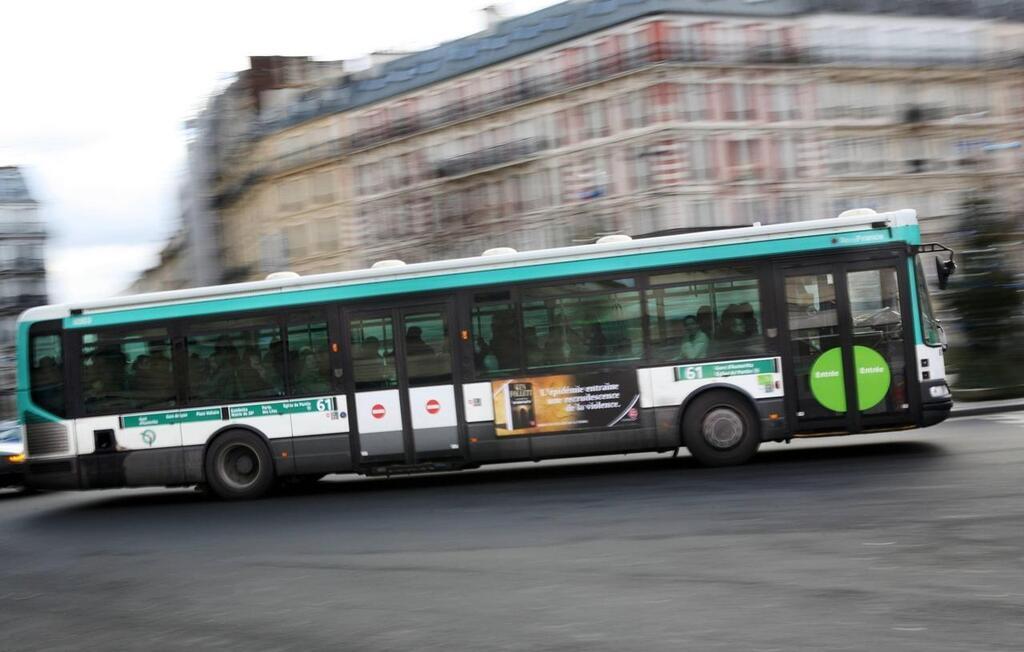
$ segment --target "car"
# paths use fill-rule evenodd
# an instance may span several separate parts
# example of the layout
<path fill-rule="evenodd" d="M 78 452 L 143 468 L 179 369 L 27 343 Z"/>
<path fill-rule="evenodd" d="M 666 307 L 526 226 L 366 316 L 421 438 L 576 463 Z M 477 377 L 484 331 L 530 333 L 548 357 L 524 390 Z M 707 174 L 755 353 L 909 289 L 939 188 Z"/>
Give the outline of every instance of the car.
<path fill-rule="evenodd" d="M 24 486 L 24 465 L 25 457 L 24 442 L 20 426 L 15 423 L 3 422 L 0 425 L 0 487 L 19 486 Z"/>

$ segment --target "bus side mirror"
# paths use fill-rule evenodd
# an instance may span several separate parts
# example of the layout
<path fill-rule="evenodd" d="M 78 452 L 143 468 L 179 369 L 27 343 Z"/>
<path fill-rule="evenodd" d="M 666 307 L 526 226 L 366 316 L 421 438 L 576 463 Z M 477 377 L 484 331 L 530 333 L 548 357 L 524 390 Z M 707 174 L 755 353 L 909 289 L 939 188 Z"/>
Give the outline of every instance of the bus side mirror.
<path fill-rule="evenodd" d="M 934 260 L 939 288 L 943 290 L 947 289 L 949 277 L 956 271 L 956 265 L 951 252 L 949 260 L 943 261 L 937 256 Z"/>

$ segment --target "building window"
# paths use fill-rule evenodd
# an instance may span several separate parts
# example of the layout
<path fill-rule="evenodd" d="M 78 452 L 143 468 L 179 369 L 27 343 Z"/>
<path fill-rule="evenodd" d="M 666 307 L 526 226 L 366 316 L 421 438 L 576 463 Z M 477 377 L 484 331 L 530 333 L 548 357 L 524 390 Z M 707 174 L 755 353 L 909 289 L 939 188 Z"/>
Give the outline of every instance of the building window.
<path fill-rule="evenodd" d="M 696 181 L 710 181 L 713 177 L 711 148 L 711 144 L 707 139 L 699 138 L 690 141 L 688 144 L 689 154 L 689 164 L 690 178 Z"/>
<path fill-rule="evenodd" d="M 681 93 L 678 104 L 682 113 L 681 117 L 688 121 L 705 121 L 711 119 L 709 96 L 709 89 L 708 84 L 692 83 L 678 86 Z"/>
<path fill-rule="evenodd" d="M 333 253 L 337 251 L 338 247 L 338 221 L 333 217 L 324 217 L 316 221 L 316 247 L 319 252 L 324 253 Z"/>
<path fill-rule="evenodd" d="M 584 139 L 591 139 L 608 136 L 610 132 L 609 128 L 607 110 L 607 104 L 604 100 L 597 102 L 593 102 L 583 105 Z"/>
<path fill-rule="evenodd" d="M 761 178 L 762 171 L 759 164 L 760 160 L 760 145 L 757 140 L 749 139 L 727 141 L 727 150 L 730 179 L 735 181 Z"/>
<path fill-rule="evenodd" d="M 754 102 L 753 104 L 754 95 L 753 86 L 742 83 L 734 83 L 732 84 L 726 84 L 725 89 L 727 94 L 726 101 L 727 110 L 726 115 L 726 119 L 733 120 L 753 120 L 755 117 Z"/>
<path fill-rule="evenodd" d="M 795 120 L 800 119 L 799 94 L 796 86 L 787 84 L 780 84 L 771 87 L 771 118 L 775 121 L 782 121 Z"/>
<path fill-rule="evenodd" d="M 308 255 L 307 225 L 303 223 L 286 227 L 287 246 L 288 254 L 291 263 L 295 263 Z"/>
<path fill-rule="evenodd" d="M 333 176 L 331 170 L 325 170 L 315 174 L 313 181 L 314 189 L 314 195 L 317 202 L 329 202 L 333 200 L 334 190 Z"/>

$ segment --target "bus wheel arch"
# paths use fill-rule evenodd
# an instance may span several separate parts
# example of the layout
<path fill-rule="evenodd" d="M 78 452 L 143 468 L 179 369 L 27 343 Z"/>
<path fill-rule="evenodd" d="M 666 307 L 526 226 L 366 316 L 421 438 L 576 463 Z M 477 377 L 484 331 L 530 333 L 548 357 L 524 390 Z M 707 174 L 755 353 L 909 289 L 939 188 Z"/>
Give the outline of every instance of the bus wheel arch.
<path fill-rule="evenodd" d="M 268 442 L 264 434 L 250 427 L 228 426 L 215 433 L 208 441 L 204 449 L 203 464 L 205 483 L 215 495 L 224 500 L 243 500 L 261 497 L 269 491 L 276 480 L 273 456 Z"/>
<path fill-rule="evenodd" d="M 679 423 L 681 440 L 696 460 L 705 466 L 726 466 L 746 463 L 757 451 L 760 444 L 760 425 L 756 405 L 751 397 L 740 389 L 730 385 L 716 384 L 701 389 L 692 395 L 681 405 Z"/>

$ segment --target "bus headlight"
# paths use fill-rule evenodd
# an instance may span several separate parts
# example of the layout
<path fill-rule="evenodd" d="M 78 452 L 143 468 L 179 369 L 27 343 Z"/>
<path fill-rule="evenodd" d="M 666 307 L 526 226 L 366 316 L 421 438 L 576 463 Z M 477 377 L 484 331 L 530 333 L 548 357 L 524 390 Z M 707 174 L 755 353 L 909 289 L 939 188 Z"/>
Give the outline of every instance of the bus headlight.
<path fill-rule="evenodd" d="M 947 385 L 943 384 L 930 387 L 929 390 L 930 396 L 933 398 L 944 398 L 950 396 L 950 391 Z"/>
<path fill-rule="evenodd" d="M 20 464 L 25 462 L 26 458 L 25 454 L 17 454 L 15 455 L 9 455 L 7 458 L 7 462 L 15 464 Z"/>

